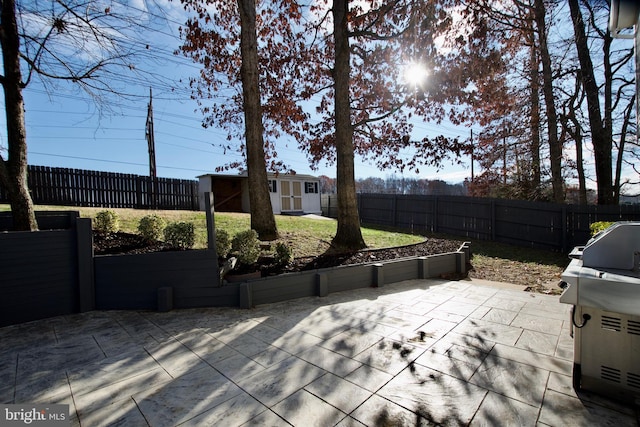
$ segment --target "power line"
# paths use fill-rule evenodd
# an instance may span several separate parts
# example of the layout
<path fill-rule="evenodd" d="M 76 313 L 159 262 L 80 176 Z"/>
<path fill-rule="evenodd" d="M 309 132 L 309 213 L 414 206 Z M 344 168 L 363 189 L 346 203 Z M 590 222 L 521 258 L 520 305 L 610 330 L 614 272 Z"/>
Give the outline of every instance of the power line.
<path fill-rule="evenodd" d="M 28 154 L 49 156 L 54 157 L 68 158 L 72 159 L 92 161 L 102 162 L 116 164 L 120 164 L 138 166 L 142 166 L 146 167 L 149 165 L 145 163 L 139 163 L 120 161 L 101 159 L 91 158 L 76 156 L 62 155 L 58 154 L 29 151 Z M 185 168 L 179 167 L 159 165 L 158 167 L 177 170 L 193 171 L 198 172 L 209 172 L 206 170 Z"/>

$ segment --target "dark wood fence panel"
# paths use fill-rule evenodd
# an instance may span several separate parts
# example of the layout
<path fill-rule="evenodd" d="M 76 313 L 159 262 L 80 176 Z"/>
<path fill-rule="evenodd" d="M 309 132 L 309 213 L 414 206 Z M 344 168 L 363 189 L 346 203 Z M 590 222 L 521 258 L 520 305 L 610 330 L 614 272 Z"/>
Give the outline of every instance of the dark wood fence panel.
<path fill-rule="evenodd" d="M 433 199 L 433 203 L 435 207 L 436 215 L 434 231 L 447 234 L 452 234 L 482 240 L 491 240 L 493 231 L 492 212 L 493 210 L 491 201 L 483 199 L 478 199 L 448 196 L 428 196 Z"/>
<path fill-rule="evenodd" d="M 198 182 L 194 180 L 187 180 L 167 178 L 158 178 L 154 183 L 148 176 L 85 170 L 36 166 L 29 166 L 28 173 L 28 185 L 35 204 L 43 204 L 69 206 L 146 209 L 150 208 L 167 209 L 198 210 Z M 0 203 L 8 203 L 8 194 L 0 187 Z"/>
<path fill-rule="evenodd" d="M 393 196 L 381 194 L 370 194 L 367 200 L 367 203 L 359 203 L 359 210 L 361 221 L 378 225 L 395 225 L 395 199 Z M 337 207 L 337 198 L 335 204 Z"/>
<path fill-rule="evenodd" d="M 415 233 L 426 232 L 436 232 L 482 240 L 489 240 L 512 244 L 566 252 L 575 246 L 585 245 L 590 237 L 589 224 L 600 221 L 617 221 L 640 220 L 640 205 L 600 206 L 567 205 L 513 200 L 476 198 L 459 196 L 430 196 L 374 194 L 358 194 L 358 201 L 361 223 L 401 228 Z M 337 217 L 337 198 L 333 195 L 323 195 L 322 201 L 323 216 Z"/>
<path fill-rule="evenodd" d="M 506 200 L 495 200 L 494 216 L 495 230 L 494 237 L 495 241 L 523 246 L 535 247 L 545 249 L 559 249 L 564 247 L 566 236 L 566 216 L 563 212 L 564 207 L 551 204 Z"/>
<path fill-rule="evenodd" d="M 395 206 L 395 220 L 396 226 L 417 232 L 422 231 L 433 231 L 435 223 L 435 206 L 432 201 L 419 196 L 408 196 L 405 198 L 394 200 Z"/>

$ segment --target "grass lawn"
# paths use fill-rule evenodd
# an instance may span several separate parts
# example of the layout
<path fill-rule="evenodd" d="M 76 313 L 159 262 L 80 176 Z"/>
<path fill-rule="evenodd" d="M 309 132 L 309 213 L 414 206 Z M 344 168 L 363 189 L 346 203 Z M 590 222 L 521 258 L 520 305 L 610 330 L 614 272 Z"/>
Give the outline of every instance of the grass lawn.
<path fill-rule="evenodd" d="M 295 257 L 314 256 L 319 255 L 325 252 L 335 234 L 337 225 L 335 220 L 328 220 L 312 219 L 301 217 L 276 215 L 276 222 L 280 236 L 279 240 L 293 248 Z M 185 221 L 193 223 L 196 231 L 196 241 L 195 248 L 203 248 L 207 246 L 206 227 L 206 217 L 204 212 L 192 211 L 186 211 L 119 209 L 110 209 L 118 213 L 120 221 L 120 230 L 125 232 L 136 233 L 140 218 L 154 213 L 165 219 L 167 223 L 175 221 Z M 362 227 L 362 235 L 369 248 L 381 248 L 407 245 L 423 241 L 425 237 L 392 231 L 386 231 Z M 250 229 L 250 215 L 243 213 L 215 213 L 215 228 L 226 230 L 232 237 L 238 232 Z M 101 208 L 67 207 L 51 206 L 36 206 L 36 210 L 76 210 L 80 212 L 81 217 L 94 218 L 97 213 L 105 209 Z M 0 204 L 0 211 L 10 211 L 9 206 Z"/>

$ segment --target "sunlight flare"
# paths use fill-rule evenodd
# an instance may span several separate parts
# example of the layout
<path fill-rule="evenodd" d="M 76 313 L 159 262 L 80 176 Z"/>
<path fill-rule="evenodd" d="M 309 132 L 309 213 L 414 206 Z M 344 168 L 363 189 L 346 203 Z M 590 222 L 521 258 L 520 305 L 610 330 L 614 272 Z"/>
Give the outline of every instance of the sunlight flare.
<path fill-rule="evenodd" d="M 425 83 L 427 78 L 429 74 L 428 70 L 423 64 L 416 62 L 411 62 L 404 67 L 403 78 L 404 82 L 415 87 L 420 87 Z"/>

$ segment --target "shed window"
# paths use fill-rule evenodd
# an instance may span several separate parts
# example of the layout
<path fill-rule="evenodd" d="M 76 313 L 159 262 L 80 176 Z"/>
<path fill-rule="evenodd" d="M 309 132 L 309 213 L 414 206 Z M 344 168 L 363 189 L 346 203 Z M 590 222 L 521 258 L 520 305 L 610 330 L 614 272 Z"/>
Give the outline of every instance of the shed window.
<path fill-rule="evenodd" d="M 318 193 L 318 182 L 305 182 L 305 193 Z"/>
<path fill-rule="evenodd" d="M 277 191 L 277 181 L 275 180 L 268 180 L 269 187 L 269 191 L 272 193 L 276 193 Z"/>

